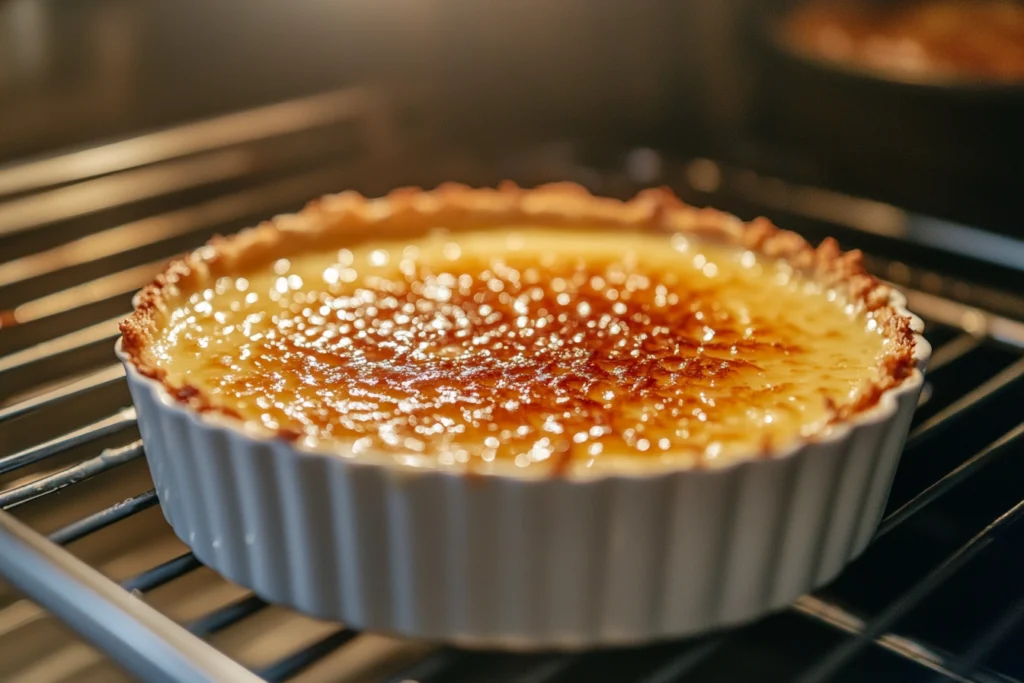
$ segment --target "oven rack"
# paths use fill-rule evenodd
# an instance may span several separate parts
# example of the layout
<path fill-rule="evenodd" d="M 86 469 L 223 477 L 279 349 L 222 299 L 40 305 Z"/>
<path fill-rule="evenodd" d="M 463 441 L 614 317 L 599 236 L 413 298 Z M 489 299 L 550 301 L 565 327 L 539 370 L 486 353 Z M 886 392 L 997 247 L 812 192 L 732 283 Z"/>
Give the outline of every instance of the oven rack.
<path fill-rule="evenodd" d="M 1015 258 L 1021 243 L 954 225 L 945 243 L 918 218 L 873 202 L 793 186 L 709 160 L 669 161 L 648 150 L 633 151 L 621 164 L 596 164 L 542 154 L 534 165 L 452 155 L 441 165 L 379 93 L 348 90 L 291 101 L 0 169 L 0 576 L 46 611 L 0 586 L 0 681 L 11 667 L 20 681 L 44 670 L 54 680 L 114 680 L 126 671 L 144 681 L 352 680 L 440 682 L 478 680 L 541 683 L 562 681 L 889 680 L 1024 681 L 1024 665 L 1012 647 L 1024 634 L 1024 591 L 1007 578 L 1024 566 L 1017 520 L 1024 514 L 1024 428 L 1019 407 L 1024 399 L 1024 325 L 1010 315 L 1022 304 L 1011 290 L 983 283 L 970 286 L 938 269 L 932 256 L 967 238 L 969 246 L 952 256 L 996 275 L 1024 268 Z M 471 652 L 372 636 L 289 614 L 216 577 L 170 535 L 148 476 L 122 372 L 111 353 L 118 320 L 128 311 L 131 293 L 150 279 L 165 259 L 218 233 L 297 206 L 316 194 L 352 186 L 371 194 L 411 181 L 429 185 L 450 176 L 489 185 L 508 167 L 527 184 L 554 178 L 578 178 L 602 191 L 622 193 L 634 186 L 666 183 L 695 203 L 713 203 L 751 218 L 753 209 L 808 232 L 837 232 L 845 243 L 871 246 L 870 266 L 882 275 L 909 287 L 910 307 L 927 320 L 926 335 L 935 347 L 928 382 L 876 542 L 836 582 L 773 616 L 744 628 L 684 642 L 576 654 Z M 61 631 L 48 643 L 33 637 L 54 616 L 118 664 L 118 670 Z"/>

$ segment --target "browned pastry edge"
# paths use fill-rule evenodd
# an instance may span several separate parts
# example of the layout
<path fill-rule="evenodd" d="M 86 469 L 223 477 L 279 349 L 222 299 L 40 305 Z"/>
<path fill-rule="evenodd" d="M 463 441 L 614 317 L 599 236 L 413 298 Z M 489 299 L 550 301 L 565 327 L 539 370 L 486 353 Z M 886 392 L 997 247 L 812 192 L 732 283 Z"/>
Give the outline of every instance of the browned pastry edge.
<path fill-rule="evenodd" d="M 416 188 L 398 188 L 382 198 L 368 199 L 352 190 L 314 200 L 296 214 L 278 216 L 230 237 L 214 237 L 207 245 L 171 262 L 137 297 L 135 311 L 120 324 L 123 350 L 139 373 L 161 383 L 175 399 L 199 411 L 215 411 L 238 418 L 229 408 L 215 405 L 198 389 L 190 385 L 174 386 L 167 380 L 165 371 L 147 358 L 146 349 L 164 320 L 174 296 L 180 291 L 198 289 L 202 284 L 284 256 L 320 246 L 343 246 L 347 237 L 421 231 L 440 225 L 453 230 L 504 224 L 571 225 L 667 230 L 738 246 L 790 263 L 826 286 L 842 288 L 875 319 L 890 342 L 880 362 L 878 379 L 870 380 L 854 403 L 834 407 L 832 423 L 840 422 L 877 404 L 883 393 L 901 384 L 915 370 L 915 339 L 910 317 L 891 305 L 891 289 L 865 271 L 860 250 L 842 252 L 834 239 L 828 237 L 816 249 L 797 233 L 779 229 L 764 217 L 747 223 L 716 209 L 688 207 L 667 188 L 647 189 L 628 201 L 595 196 L 574 183 L 556 183 L 525 190 L 507 181 L 496 188 L 477 189 L 452 182 L 427 191 Z M 289 430 L 278 430 L 278 436 L 292 440 L 299 435 Z M 760 457 L 771 455 L 770 445 Z"/>

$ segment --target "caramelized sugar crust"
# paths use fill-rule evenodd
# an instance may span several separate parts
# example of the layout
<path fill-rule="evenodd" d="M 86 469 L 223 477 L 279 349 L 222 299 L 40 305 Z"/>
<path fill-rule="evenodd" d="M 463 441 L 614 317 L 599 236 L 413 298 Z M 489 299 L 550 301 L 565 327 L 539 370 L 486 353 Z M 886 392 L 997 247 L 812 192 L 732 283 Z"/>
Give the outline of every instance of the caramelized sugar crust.
<path fill-rule="evenodd" d="M 615 456 L 671 458 L 688 464 L 756 455 L 820 433 L 828 424 L 869 406 L 912 371 L 913 335 L 906 320 L 887 307 L 888 292 L 828 243 L 815 252 L 802 241 L 763 222 L 748 227 L 721 213 L 694 210 L 661 193 L 648 193 L 627 204 L 596 199 L 572 187 L 478 191 L 449 186 L 430 193 L 393 195 L 376 203 L 347 196 L 326 199 L 302 212 L 201 251 L 174 265 L 140 296 L 138 311 L 122 325 L 125 351 L 143 373 L 163 381 L 175 397 L 197 408 L 225 412 L 286 436 L 351 443 L 354 450 L 390 451 L 446 464 L 514 459 L 517 464 L 562 467 L 568 462 Z M 452 229 L 449 234 L 389 240 L 387 232 L 369 237 L 360 230 L 379 222 L 416 230 L 415 219 Z M 560 199 L 561 211 L 543 222 L 522 207 L 536 198 Z M 653 225 L 678 234 L 622 233 L 621 228 Z M 278 248 L 289 231 L 303 238 L 284 251 Z M 752 246 L 785 259 L 769 259 L 736 246 Z M 409 199 L 420 204 L 412 215 L 396 209 Z M 328 205 L 339 201 L 351 207 L 332 217 Z M 581 198 L 591 214 L 570 211 Z M 576 224 L 576 233 L 557 227 L 560 221 Z"/>

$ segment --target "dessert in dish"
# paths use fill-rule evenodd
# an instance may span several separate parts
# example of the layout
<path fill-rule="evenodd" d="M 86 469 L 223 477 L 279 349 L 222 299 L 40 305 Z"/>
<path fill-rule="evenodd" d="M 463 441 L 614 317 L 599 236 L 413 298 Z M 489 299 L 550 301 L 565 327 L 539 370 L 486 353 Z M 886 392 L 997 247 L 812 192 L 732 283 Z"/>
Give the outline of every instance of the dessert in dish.
<path fill-rule="evenodd" d="M 1017 82 L 1024 80 L 1024 6 L 1013 0 L 976 0 L 969 2 L 950 0 L 918 0 L 897 3 L 857 2 L 836 2 L 832 0 L 813 0 L 797 7 L 785 20 L 784 33 L 789 43 L 797 48 L 827 59 L 900 75 L 922 78 Z"/>
<path fill-rule="evenodd" d="M 167 316 L 141 354 L 174 393 L 262 428 L 305 439 L 311 446 L 328 440 L 355 453 L 371 450 L 395 453 L 407 464 L 460 466 L 484 472 L 495 459 L 509 459 L 521 467 L 593 466 L 612 457 L 641 468 L 651 459 L 682 465 L 725 465 L 739 458 L 760 457 L 827 430 L 833 422 L 877 400 L 877 386 L 903 379 L 883 372 L 909 373 L 909 329 L 890 317 L 890 326 L 782 260 L 767 259 L 749 251 L 669 234 L 619 233 L 605 229 L 557 229 L 528 226 L 497 226 L 481 231 L 437 231 L 412 240 L 377 239 L 266 262 L 167 296 Z"/>
<path fill-rule="evenodd" d="M 139 295 L 120 344 L 158 492 L 172 526 L 202 560 L 265 597 L 367 628 L 459 642 L 514 647 L 585 646 L 680 635 L 752 618 L 830 577 L 867 542 L 881 511 L 919 388 L 927 347 L 901 297 L 862 271 L 858 253 L 843 254 L 830 239 L 817 248 L 761 219 L 749 225 L 720 212 L 688 208 L 665 191 L 649 191 L 628 202 L 597 198 L 572 185 L 538 188 L 406 190 L 372 201 L 350 193 L 320 199 L 303 210 L 211 244 L 173 264 Z"/>
<path fill-rule="evenodd" d="M 836 422 L 876 402 L 880 392 L 904 379 L 913 368 L 909 319 L 854 303 L 849 295 L 780 258 L 676 232 L 625 232 L 604 227 L 498 224 L 483 229 L 439 230 L 399 240 L 385 233 L 349 242 L 343 233 L 312 251 L 233 265 L 228 275 L 213 271 L 191 281 L 150 290 L 160 298 L 144 328 L 129 320 L 130 350 L 139 366 L 160 379 L 173 394 L 204 409 L 222 411 L 268 433 L 297 438 L 314 447 L 326 442 L 357 455 L 365 451 L 391 452 L 407 465 L 467 467 L 486 472 L 495 460 L 511 460 L 516 466 L 558 470 L 575 463 L 589 468 L 614 459 L 619 467 L 645 468 L 653 461 L 680 466 L 723 466 L 740 459 L 764 457 L 799 440 L 821 436 Z M 813 254 L 821 270 L 849 268 L 829 244 Z"/>

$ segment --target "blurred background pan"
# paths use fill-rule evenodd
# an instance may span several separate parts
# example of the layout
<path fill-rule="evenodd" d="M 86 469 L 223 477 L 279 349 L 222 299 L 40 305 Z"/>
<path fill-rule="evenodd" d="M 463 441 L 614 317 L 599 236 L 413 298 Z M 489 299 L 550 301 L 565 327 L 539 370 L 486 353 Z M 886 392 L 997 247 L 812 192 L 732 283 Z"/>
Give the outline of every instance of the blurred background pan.
<path fill-rule="evenodd" d="M 772 0 L 755 4 L 758 10 L 746 14 L 752 20 L 748 28 L 756 55 L 757 89 L 753 126 L 763 136 L 804 151 L 818 161 L 826 184 L 845 187 L 956 218 L 970 215 L 1004 231 L 1021 230 L 1013 215 L 1019 213 L 1024 175 L 1024 81 L 912 77 L 895 71 L 889 72 L 816 56 L 795 46 L 783 33 L 784 19 L 805 0 Z M 906 0 L 874 1 L 872 5 L 899 5 Z M 973 29 L 969 23 L 960 27 L 965 36 Z"/>

